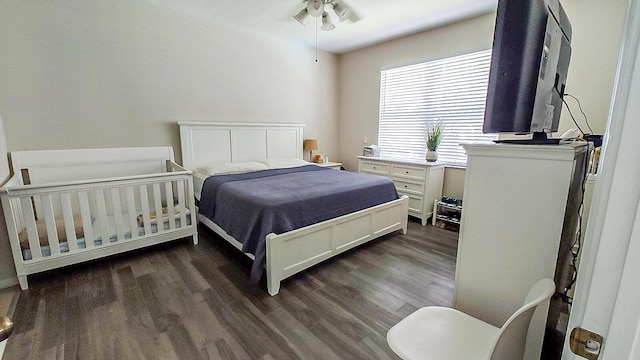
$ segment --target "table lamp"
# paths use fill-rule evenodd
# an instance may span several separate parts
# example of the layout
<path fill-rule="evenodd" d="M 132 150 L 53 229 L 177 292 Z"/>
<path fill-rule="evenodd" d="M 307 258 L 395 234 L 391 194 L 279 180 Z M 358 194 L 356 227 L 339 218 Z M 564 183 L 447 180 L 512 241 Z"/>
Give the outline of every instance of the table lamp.
<path fill-rule="evenodd" d="M 305 139 L 303 145 L 303 149 L 304 151 L 308 151 L 310 152 L 309 161 L 312 162 L 313 160 L 312 155 L 312 151 L 318 149 L 317 144 L 317 140 L 315 139 Z"/>

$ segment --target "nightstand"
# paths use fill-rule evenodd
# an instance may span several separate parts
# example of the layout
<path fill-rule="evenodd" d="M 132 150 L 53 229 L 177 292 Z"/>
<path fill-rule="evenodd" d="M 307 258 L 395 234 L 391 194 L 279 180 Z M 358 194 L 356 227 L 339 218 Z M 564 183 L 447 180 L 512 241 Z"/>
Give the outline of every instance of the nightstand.
<path fill-rule="evenodd" d="M 314 163 L 317 165 L 323 167 L 339 170 L 341 169 L 342 163 L 336 162 L 328 162 L 324 163 Z"/>

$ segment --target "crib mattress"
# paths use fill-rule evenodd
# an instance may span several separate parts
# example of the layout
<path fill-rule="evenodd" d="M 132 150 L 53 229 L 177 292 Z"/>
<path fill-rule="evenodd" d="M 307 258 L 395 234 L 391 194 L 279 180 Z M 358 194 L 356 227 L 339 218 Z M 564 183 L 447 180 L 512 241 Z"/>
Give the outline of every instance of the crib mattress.
<path fill-rule="evenodd" d="M 115 220 L 114 215 L 108 215 L 107 219 L 109 226 L 109 242 L 116 242 L 118 241 L 116 233 Z M 125 224 L 124 235 L 124 240 L 132 239 L 132 232 L 130 226 Z M 22 249 L 23 260 L 32 260 L 32 253 L 30 249 Z M 51 255 L 50 245 L 40 247 L 43 258 Z M 69 252 L 69 246 L 67 241 L 60 242 L 60 252 L 65 253 Z M 86 240 L 84 237 L 77 239 L 78 248 L 82 249 L 86 248 Z M 102 237 L 98 236 L 93 240 L 95 246 L 102 245 Z M 158 227 L 156 223 L 151 223 L 151 233 L 158 233 Z M 145 233 L 143 225 L 137 228 L 138 236 L 142 236 Z M 169 230 L 170 226 L 168 221 L 164 221 L 163 224 L 164 230 Z M 175 221 L 176 228 L 181 228 L 181 221 L 178 217 Z M 187 221 L 187 225 L 191 225 L 191 217 L 188 213 L 186 217 Z M 128 219 L 128 212 L 121 215 L 124 219 Z M 97 220 L 94 220 L 92 224 L 95 230 Z"/>

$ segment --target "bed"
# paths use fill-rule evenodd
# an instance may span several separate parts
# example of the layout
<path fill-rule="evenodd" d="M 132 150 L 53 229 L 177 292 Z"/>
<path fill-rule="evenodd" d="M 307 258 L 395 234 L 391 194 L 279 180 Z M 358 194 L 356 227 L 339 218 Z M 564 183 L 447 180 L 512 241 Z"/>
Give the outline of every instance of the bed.
<path fill-rule="evenodd" d="M 376 238 L 398 230 L 407 233 L 408 197 L 394 198 L 362 208 L 351 209 L 347 213 L 330 215 L 327 219 L 322 218 L 312 221 L 307 218 L 291 230 L 280 232 L 258 233 L 259 237 L 249 241 L 260 241 L 264 247 L 264 258 L 256 258 L 257 251 L 246 251 L 247 239 L 236 239 L 237 233 L 229 230 L 229 224 L 233 224 L 233 216 L 229 216 L 225 224 L 218 223 L 219 218 L 204 215 L 202 207 L 208 200 L 201 196 L 207 192 L 206 187 L 211 178 L 200 170 L 215 164 L 227 164 L 257 162 L 269 164 L 284 159 L 302 159 L 303 124 L 262 124 L 179 122 L 183 163 L 185 168 L 194 170 L 195 195 L 199 205 L 198 220 L 254 260 L 252 275 L 254 281 L 266 269 L 268 293 L 275 296 L 279 291 L 281 281 L 305 269 L 340 253 Z M 322 173 L 333 172 L 334 176 L 355 176 L 368 179 L 375 185 L 377 181 L 389 183 L 385 178 L 344 172 L 340 175 L 338 170 L 320 168 L 314 165 L 305 165 L 303 173 L 316 172 L 312 175 L 307 174 L 297 181 L 287 178 L 288 186 L 292 186 L 296 183 L 306 185 L 309 178 Z M 249 179 L 254 185 L 247 185 L 247 179 L 232 179 L 235 189 L 250 188 L 263 180 Z M 236 208 L 235 204 L 228 204 L 224 213 L 230 213 Z M 267 167 L 270 171 L 279 167 Z M 308 189 L 313 189 L 315 185 L 310 185 Z M 276 206 L 280 201 L 273 200 Z M 213 198 L 219 200 L 219 194 Z"/>
<path fill-rule="evenodd" d="M 130 148 L 21 151 L 11 153 L 11 161 L 14 174 L 0 190 L 0 194 L 13 256 L 20 286 L 24 290 L 28 288 L 28 275 L 186 237 L 192 237 L 195 245 L 198 241 L 196 228 L 192 172 L 175 163 L 172 147 L 142 147 Z"/>

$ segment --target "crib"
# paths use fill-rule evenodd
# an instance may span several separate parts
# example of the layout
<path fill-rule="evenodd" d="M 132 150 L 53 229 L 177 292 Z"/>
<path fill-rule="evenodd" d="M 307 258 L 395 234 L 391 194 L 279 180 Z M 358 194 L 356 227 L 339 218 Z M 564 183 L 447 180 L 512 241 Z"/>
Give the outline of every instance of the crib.
<path fill-rule="evenodd" d="M 192 173 L 175 163 L 172 147 L 126 148 L 53 150 L 11 152 L 13 175 L 0 190 L 0 195 L 18 279 L 22 290 L 28 289 L 27 275 L 108 256 L 185 237 L 192 237 L 194 245 L 198 243 Z"/>

